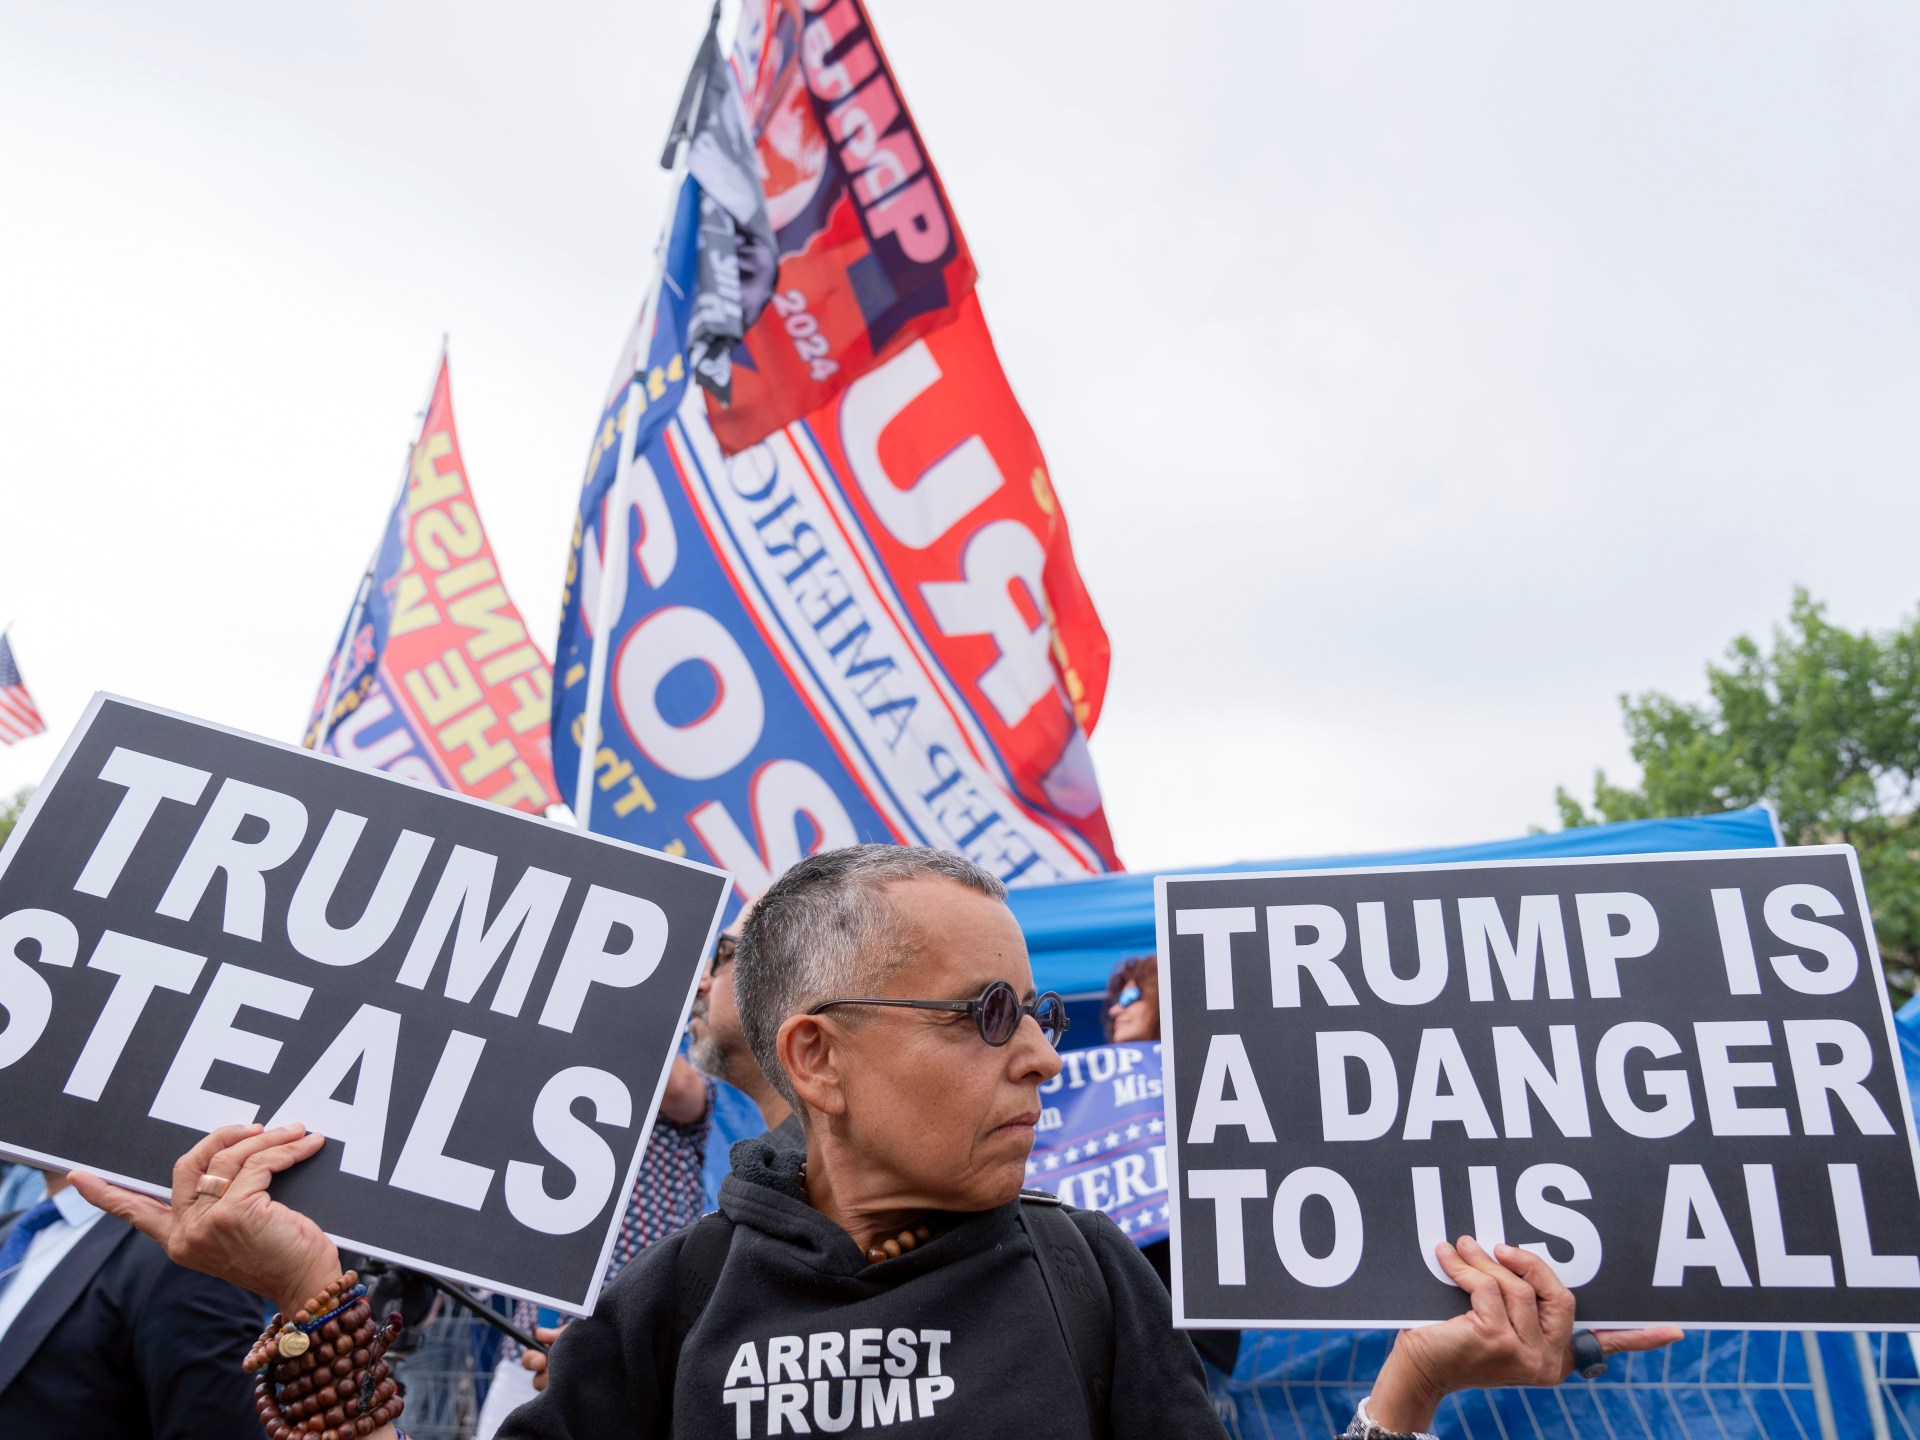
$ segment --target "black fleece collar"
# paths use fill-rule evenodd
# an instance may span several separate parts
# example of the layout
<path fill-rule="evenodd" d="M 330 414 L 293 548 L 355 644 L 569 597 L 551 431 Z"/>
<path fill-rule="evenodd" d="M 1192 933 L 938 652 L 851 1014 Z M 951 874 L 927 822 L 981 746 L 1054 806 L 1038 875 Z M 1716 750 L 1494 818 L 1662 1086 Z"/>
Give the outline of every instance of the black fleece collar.
<path fill-rule="evenodd" d="M 1018 1230 L 1018 1200 L 985 1212 L 930 1215 L 936 1234 L 927 1244 L 900 1257 L 870 1265 L 863 1251 L 845 1231 L 806 1202 L 802 1176 L 806 1152 L 779 1149 L 764 1136 L 737 1141 L 730 1150 L 731 1172 L 722 1183 L 719 1208 L 732 1219 L 787 1245 L 815 1271 L 860 1278 L 863 1284 L 883 1289 L 944 1265 L 965 1254 L 1006 1244 Z"/>
<path fill-rule="evenodd" d="M 804 1203 L 805 1197 L 802 1175 L 807 1155 L 805 1150 L 781 1150 L 773 1144 L 770 1135 L 739 1140 L 730 1148 L 729 1157 L 733 1175 L 748 1183 L 766 1188 Z"/>

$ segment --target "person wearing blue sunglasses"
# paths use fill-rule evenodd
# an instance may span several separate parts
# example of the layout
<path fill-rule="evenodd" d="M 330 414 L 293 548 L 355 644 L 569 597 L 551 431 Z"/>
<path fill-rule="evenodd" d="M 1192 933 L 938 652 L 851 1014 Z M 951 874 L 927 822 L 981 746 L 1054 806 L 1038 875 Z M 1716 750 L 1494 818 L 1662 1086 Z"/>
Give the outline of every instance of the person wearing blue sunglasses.
<path fill-rule="evenodd" d="M 1148 955 L 1125 960 L 1113 973 L 1108 983 L 1103 1022 L 1108 1040 L 1113 1043 L 1139 1043 L 1155 1041 L 1160 1038 L 1160 1023 L 1157 958 Z"/>

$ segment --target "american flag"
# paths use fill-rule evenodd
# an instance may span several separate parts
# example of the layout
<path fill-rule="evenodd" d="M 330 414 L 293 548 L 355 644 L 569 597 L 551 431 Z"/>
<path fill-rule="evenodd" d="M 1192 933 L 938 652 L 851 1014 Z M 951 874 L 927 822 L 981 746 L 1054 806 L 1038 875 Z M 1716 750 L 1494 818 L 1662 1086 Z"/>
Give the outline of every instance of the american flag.
<path fill-rule="evenodd" d="M 11 744 L 46 730 L 45 723 L 20 675 L 10 644 L 4 633 L 0 633 L 0 744 Z"/>

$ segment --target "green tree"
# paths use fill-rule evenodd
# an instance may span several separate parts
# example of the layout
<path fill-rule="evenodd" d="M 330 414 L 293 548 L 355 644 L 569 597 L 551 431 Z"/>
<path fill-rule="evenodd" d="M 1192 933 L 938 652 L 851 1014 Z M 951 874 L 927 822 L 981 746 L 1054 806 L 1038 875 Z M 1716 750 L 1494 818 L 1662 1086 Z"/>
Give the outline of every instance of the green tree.
<path fill-rule="evenodd" d="M 24 810 L 32 792 L 30 787 L 19 791 L 9 798 L 0 799 L 0 846 L 3 846 Z"/>
<path fill-rule="evenodd" d="M 1656 692 L 1620 697 L 1631 753 L 1643 774 L 1638 788 L 1613 784 L 1597 770 L 1591 811 L 1562 788 L 1555 792 L 1561 820 L 1568 827 L 1621 820 L 1711 813 L 1769 803 L 1789 844 L 1848 843 L 1857 849 L 1891 990 L 1898 1004 L 1920 988 L 1920 637 L 1920 616 L 1890 633 L 1850 632 L 1828 622 L 1821 604 L 1797 587 L 1788 620 L 1775 628 L 1768 648 L 1743 635 L 1729 646 L 1725 663 L 1708 665 L 1708 700 L 1693 705 Z"/>

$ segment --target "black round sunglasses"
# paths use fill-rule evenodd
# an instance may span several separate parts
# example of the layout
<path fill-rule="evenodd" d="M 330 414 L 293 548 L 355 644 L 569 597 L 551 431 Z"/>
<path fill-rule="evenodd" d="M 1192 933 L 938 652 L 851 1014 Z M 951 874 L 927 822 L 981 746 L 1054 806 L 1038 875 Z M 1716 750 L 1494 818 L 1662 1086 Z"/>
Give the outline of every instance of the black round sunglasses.
<path fill-rule="evenodd" d="M 814 1016 L 833 1007 L 849 1005 L 870 1005 L 972 1014 L 981 1038 L 991 1046 L 1002 1047 L 1011 1041 L 1023 1016 L 1032 1014 L 1049 1044 L 1056 1048 L 1070 1024 L 1063 999 L 1055 992 L 1045 992 L 1022 1004 L 1014 987 L 1003 979 L 991 982 L 976 1000 L 964 1001 L 916 1000 L 870 997 L 836 999 L 818 1003 L 806 1013 Z"/>

